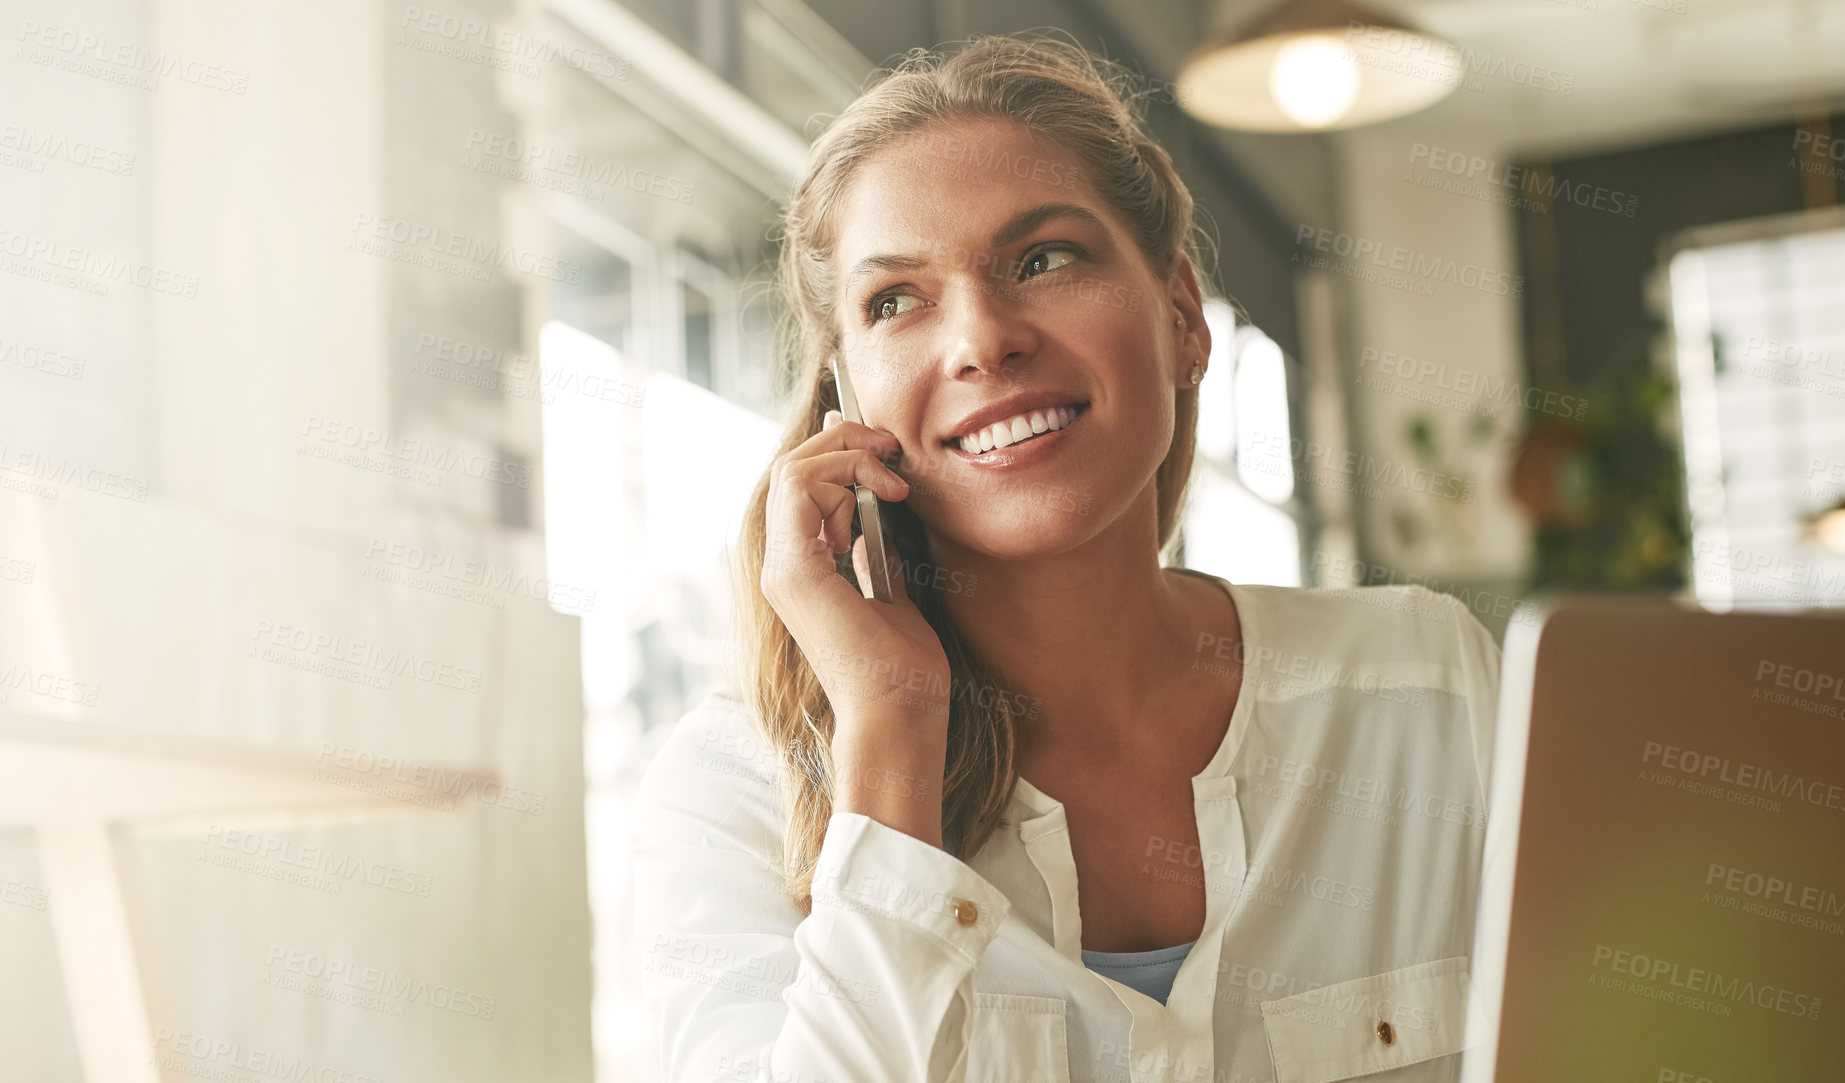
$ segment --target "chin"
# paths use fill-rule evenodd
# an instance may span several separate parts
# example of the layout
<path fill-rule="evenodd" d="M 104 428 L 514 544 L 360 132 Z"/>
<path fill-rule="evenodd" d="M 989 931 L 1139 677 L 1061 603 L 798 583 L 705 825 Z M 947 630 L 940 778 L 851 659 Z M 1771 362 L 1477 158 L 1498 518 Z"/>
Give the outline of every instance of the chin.
<path fill-rule="evenodd" d="M 1054 555 L 1078 547 L 1099 532 L 1101 524 L 1091 514 L 1085 514 L 1085 494 L 1074 494 L 1073 507 L 1050 506 L 1053 498 L 1046 497 L 1044 505 L 1033 507 L 1031 497 L 1017 496 L 1002 499 L 1019 506 L 1009 509 L 997 502 L 970 514 L 964 509 L 931 527 L 932 536 L 949 545 L 998 559 L 1017 560 Z"/>

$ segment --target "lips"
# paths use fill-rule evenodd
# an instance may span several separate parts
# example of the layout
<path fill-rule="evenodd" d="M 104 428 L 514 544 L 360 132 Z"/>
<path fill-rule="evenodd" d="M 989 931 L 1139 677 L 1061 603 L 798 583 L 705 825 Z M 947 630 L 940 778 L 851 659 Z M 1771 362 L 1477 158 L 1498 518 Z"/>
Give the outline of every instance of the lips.
<path fill-rule="evenodd" d="M 1068 404 L 1052 405 L 1023 410 L 943 441 L 946 445 L 958 448 L 966 454 L 972 455 L 1027 442 L 1045 434 L 1060 431 L 1069 425 L 1088 403 L 1073 402 Z"/>
<path fill-rule="evenodd" d="M 1010 429 L 1011 417 L 962 438 L 944 441 L 951 454 L 971 465 L 986 467 L 1014 467 L 1037 461 L 1063 441 L 1065 432 L 1087 411 L 1088 403 L 1077 403 L 1067 407 L 1051 407 L 1025 413 L 1026 420 L 1017 431 L 1025 433 L 1031 414 L 1038 414 L 1040 422 L 1046 426 L 1040 431 L 1032 431 L 1005 444 L 989 443 L 983 449 L 980 441 L 993 439 L 1000 424 L 1007 424 L 1006 436 L 1010 437 L 1014 430 Z"/>

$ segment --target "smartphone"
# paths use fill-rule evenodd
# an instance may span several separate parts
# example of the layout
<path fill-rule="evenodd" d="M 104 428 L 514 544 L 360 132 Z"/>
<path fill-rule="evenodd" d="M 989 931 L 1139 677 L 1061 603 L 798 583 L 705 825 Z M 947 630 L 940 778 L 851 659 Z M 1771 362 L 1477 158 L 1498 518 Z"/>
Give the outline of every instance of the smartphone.
<path fill-rule="evenodd" d="M 860 529 L 865 537 L 873 598 L 885 602 L 893 602 L 896 594 L 891 575 L 891 568 L 897 565 L 897 556 L 892 551 L 878 499 L 869 487 L 856 484 L 855 489 Z M 842 415 L 846 421 L 864 424 L 846 365 L 841 357 L 835 353 L 832 364 Z"/>

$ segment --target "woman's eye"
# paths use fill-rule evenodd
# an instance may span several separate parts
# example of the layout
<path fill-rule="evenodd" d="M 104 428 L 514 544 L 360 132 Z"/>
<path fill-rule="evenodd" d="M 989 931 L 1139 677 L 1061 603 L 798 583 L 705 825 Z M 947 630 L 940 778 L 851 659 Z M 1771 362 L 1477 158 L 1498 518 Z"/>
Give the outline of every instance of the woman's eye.
<path fill-rule="evenodd" d="M 917 298 L 903 294 L 885 294 L 873 298 L 867 308 L 871 321 L 875 323 L 892 318 L 910 310 Z M 907 307 L 903 302 L 912 302 Z"/>
<path fill-rule="evenodd" d="M 1023 263 L 1021 270 L 1023 277 L 1031 277 L 1060 267 L 1074 260 L 1076 256 L 1074 252 L 1067 248 L 1052 248 L 1043 250 L 1028 257 Z"/>

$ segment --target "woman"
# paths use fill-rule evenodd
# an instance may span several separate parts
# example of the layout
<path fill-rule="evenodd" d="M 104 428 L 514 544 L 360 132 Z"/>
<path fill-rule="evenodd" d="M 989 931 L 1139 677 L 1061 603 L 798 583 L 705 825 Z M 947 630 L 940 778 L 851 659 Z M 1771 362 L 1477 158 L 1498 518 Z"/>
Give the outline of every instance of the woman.
<path fill-rule="evenodd" d="M 1324 591 L 1242 586 L 1159 562 L 1175 533 L 1192 458 L 1198 389 L 1209 354 L 1189 193 L 1127 103 L 1122 75 L 1063 42 L 984 38 L 948 58 L 916 54 L 858 100 L 820 136 L 787 213 L 781 260 L 800 408 L 748 511 L 742 541 L 746 645 L 740 695 L 713 695 L 678 725 L 642 784 L 634 854 L 643 980 L 670 1080 L 993 1081 L 1451 1079 L 1458 1065 L 1499 651 L 1464 606 L 1418 587 Z M 855 484 L 877 494 L 904 561 L 898 598 L 872 599 L 865 544 L 851 539 Z M 846 364 L 868 424 L 840 421 L 830 363 Z"/>

